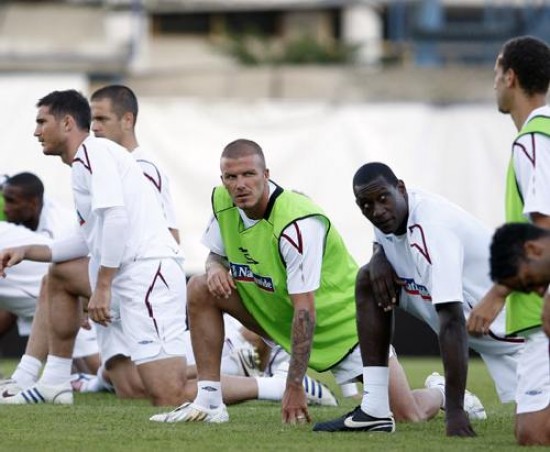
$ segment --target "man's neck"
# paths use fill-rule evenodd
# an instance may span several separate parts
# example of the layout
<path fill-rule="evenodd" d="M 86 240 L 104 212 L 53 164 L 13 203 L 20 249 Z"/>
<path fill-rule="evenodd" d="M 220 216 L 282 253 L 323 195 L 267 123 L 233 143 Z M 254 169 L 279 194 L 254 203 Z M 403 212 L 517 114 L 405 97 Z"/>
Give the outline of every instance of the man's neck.
<path fill-rule="evenodd" d="M 511 113 L 512 118 L 517 130 L 520 131 L 529 117 L 533 111 L 537 109 L 546 105 L 546 95 L 537 95 L 527 98 L 523 98 L 521 102 L 519 102 L 517 106 Z"/>
<path fill-rule="evenodd" d="M 119 144 L 125 148 L 130 152 L 132 152 L 139 147 L 137 140 L 134 136 L 130 136 L 132 137 L 125 137 Z"/>
<path fill-rule="evenodd" d="M 83 131 L 79 131 L 71 137 L 67 139 L 67 148 L 65 153 L 61 155 L 62 161 L 67 165 L 71 166 L 75 156 L 80 146 L 89 136 L 89 132 Z"/>

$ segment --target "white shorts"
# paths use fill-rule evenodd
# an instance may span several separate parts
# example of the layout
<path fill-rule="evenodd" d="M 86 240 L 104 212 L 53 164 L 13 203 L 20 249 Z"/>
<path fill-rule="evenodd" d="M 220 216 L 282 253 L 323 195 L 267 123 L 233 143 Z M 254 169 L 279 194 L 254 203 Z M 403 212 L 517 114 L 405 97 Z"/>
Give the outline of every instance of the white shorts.
<path fill-rule="evenodd" d="M 96 335 L 96 324 L 90 321 L 91 325 L 91 329 L 87 330 L 83 328 L 80 328 L 76 337 L 75 342 L 73 353 L 73 358 L 80 358 L 97 354 L 99 351 L 98 343 Z"/>
<path fill-rule="evenodd" d="M 517 405 L 516 412 L 518 414 L 535 412 L 547 408 L 550 404 L 550 361 L 549 338 L 541 331 L 528 336 L 523 350 L 519 357 L 517 371 L 518 380 L 517 385 L 516 401 Z"/>
<path fill-rule="evenodd" d="M 519 339 L 508 339 L 504 337 L 505 323 L 505 311 L 503 310 L 491 325 L 491 334 L 480 337 L 468 336 L 469 348 L 480 354 L 486 365 L 495 385 L 496 390 L 502 402 L 510 402 L 515 399 L 516 387 L 516 370 L 518 355 L 523 348 L 523 341 Z M 439 317 L 434 306 L 419 299 L 415 296 L 411 296 L 402 290 L 398 307 L 424 322 L 437 334 L 439 329 Z M 465 317 L 469 316 L 470 309 L 468 304 L 464 302 L 463 307 Z"/>
<path fill-rule="evenodd" d="M 486 365 L 487 369 L 493 380 L 498 395 L 501 402 L 514 402 L 517 389 L 517 364 L 521 353 L 524 347 L 524 343 L 521 338 L 508 340 L 494 336 L 484 335 L 486 336 L 478 337 L 469 336 L 469 347 L 479 353 Z"/>
<path fill-rule="evenodd" d="M 32 322 L 36 308 L 37 299 L 30 297 L 0 297 L 0 308 L 9 312 L 17 316 L 18 331 L 20 336 L 28 336 L 30 333 Z"/>
<path fill-rule="evenodd" d="M 112 333 L 115 337 L 107 340 L 107 342 L 112 339 L 113 343 L 120 343 L 120 336 L 121 331 L 127 346 L 127 351 L 133 361 L 149 361 L 151 357 L 182 356 L 186 356 L 184 334 L 186 327 L 186 278 L 181 265 L 174 259 L 149 259 L 132 262 L 120 268 L 112 284 L 112 299 L 117 300 L 120 313 L 121 330 L 112 329 Z M 90 264 L 90 279 L 92 288 L 96 285 L 97 273 Z M 104 349 L 106 340 L 103 331 L 99 335 L 101 348 Z M 117 301 L 113 301 L 113 306 L 116 310 Z M 113 347 L 109 353 L 113 356 Z M 108 326 L 106 334 L 110 334 Z"/>
<path fill-rule="evenodd" d="M 112 322 L 107 326 L 95 324 L 97 332 L 97 340 L 100 353 L 101 361 L 109 370 L 109 360 L 118 355 L 130 357 L 130 350 L 122 329 L 122 323 L 119 317 L 117 318 L 113 318 Z"/>

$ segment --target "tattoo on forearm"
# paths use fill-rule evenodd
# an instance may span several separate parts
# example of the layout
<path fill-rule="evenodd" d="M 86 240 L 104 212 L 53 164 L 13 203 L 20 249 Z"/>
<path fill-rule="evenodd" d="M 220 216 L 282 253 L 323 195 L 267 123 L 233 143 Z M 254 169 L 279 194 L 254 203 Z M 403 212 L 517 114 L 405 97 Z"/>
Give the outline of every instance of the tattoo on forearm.
<path fill-rule="evenodd" d="M 295 313 L 292 328 L 292 354 L 287 381 L 297 384 L 301 384 L 308 367 L 312 343 L 314 328 L 314 322 L 308 310 L 302 309 Z"/>

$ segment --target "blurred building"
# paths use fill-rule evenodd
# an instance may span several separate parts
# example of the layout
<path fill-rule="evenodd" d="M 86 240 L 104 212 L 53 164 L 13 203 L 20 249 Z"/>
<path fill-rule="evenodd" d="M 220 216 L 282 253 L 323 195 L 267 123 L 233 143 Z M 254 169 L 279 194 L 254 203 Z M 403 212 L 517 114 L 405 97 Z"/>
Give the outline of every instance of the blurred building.
<path fill-rule="evenodd" d="M 411 60 L 418 65 L 442 65 L 450 62 L 471 63 L 488 63 L 503 40 L 515 35 L 532 34 L 546 39 L 550 38 L 550 4 L 543 0 L 229 0 L 5 0 L 0 5 L 0 70 L 84 70 L 92 74 L 119 74 L 134 70 L 145 70 L 159 59 L 150 53 L 162 52 L 162 44 L 172 51 L 175 39 L 184 47 L 194 43 L 216 43 L 231 35 L 255 33 L 267 39 L 287 40 L 307 34 L 320 43 L 336 41 L 354 45 L 358 48 L 356 64 L 373 65 L 389 61 Z M 196 52 L 182 55 L 182 59 L 196 58 L 199 65 L 208 59 Z M 215 60 L 215 53 L 210 50 L 211 58 Z"/>

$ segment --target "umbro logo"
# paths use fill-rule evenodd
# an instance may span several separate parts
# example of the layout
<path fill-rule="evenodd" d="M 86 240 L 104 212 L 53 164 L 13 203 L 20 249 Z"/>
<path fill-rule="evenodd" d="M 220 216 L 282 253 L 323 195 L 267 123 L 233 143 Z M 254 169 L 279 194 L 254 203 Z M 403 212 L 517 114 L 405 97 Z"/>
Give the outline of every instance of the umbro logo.
<path fill-rule="evenodd" d="M 215 392 L 217 391 L 216 388 L 209 386 L 203 386 L 205 387 L 201 387 L 201 389 L 209 392 Z"/>
<path fill-rule="evenodd" d="M 543 391 L 540 389 L 533 389 L 535 390 L 530 390 L 525 392 L 525 395 L 530 396 L 536 396 L 542 394 Z"/>

